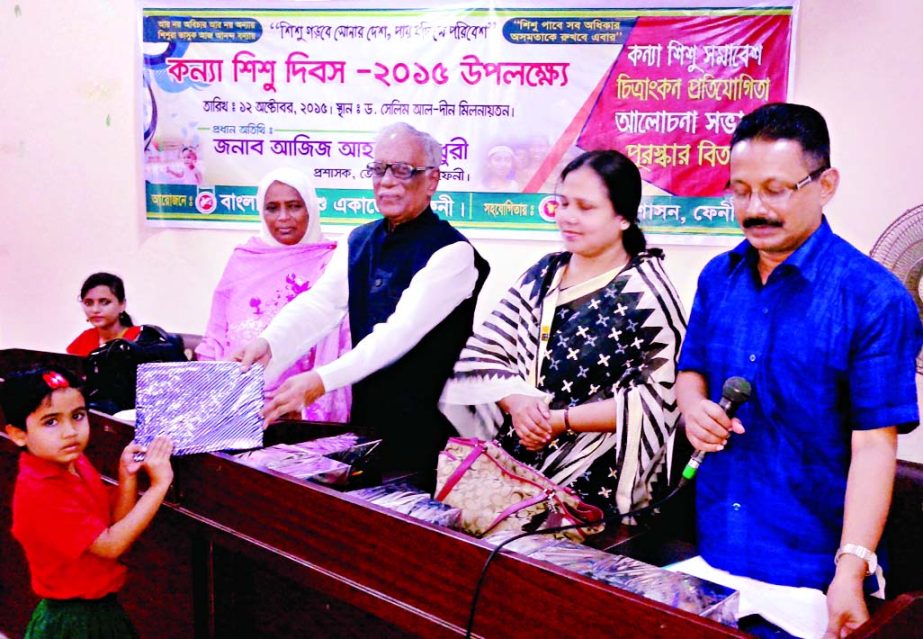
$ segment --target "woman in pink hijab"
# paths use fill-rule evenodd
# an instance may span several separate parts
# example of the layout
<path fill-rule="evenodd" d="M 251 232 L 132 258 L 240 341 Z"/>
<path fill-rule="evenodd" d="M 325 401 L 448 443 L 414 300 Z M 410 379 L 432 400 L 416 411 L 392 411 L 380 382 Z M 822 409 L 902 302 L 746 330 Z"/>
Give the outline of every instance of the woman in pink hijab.
<path fill-rule="evenodd" d="M 336 246 L 335 242 L 325 240 L 320 230 L 319 209 L 314 187 L 307 175 L 294 169 L 282 168 L 271 172 L 262 179 L 257 192 L 257 202 L 261 216 L 260 235 L 235 248 L 214 293 L 211 312 L 205 334 L 195 352 L 199 360 L 227 360 L 235 350 L 256 338 L 283 306 L 313 285 L 323 272 Z M 334 360 L 350 349 L 351 343 L 347 320 L 344 319 L 339 331 L 330 334 L 276 379 L 267 379 L 266 391 L 273 390 L 289 377 Z M 325 395 L 304 409 L 304 419 L 316 421 L 348 422 L 351 399 L 350 387 L 346 387 Z"/>

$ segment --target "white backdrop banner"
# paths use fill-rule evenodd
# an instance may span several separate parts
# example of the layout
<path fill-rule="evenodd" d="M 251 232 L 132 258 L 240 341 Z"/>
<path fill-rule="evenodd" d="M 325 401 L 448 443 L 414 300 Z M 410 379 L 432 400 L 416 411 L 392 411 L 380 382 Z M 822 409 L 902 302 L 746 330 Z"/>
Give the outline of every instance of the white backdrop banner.
<path fill-rule="evenodd" d="M 256 185 L 263 174 L 282 165 L 306 171 L 318 187 L 324 225 L 356 225 L 377 217 L 368 169 L 377 129 L 400 120 L 430 133 L 443 144 L 440 188 L 433 201 L 435 211 L 461 229 L 482 229 L 495 236 L 539 237 L 554 231 L 555 181 L 562 167 L 583 150 L 618 148 L 640 166 L 646 184 L 640 219 L 644 229 L 678 242 L 739 235 L 730 204 L 724 199 L 730 135 L 742 115 L 765 103 L 787 98 L 795 3 L 724 3 L 630 2 L 645 8 L 621 9 L 611 1 L 606 9 L 567 8 L 547 2 L 494 4 L 489 2 L 410 8 L 405 3 L 322 2 L 263 3 L 248 9 L 241 3 L 140 3 L 144 131 L 143 140 L 146 217 L 151 224 L 207 227 L 257 224 Z"/>

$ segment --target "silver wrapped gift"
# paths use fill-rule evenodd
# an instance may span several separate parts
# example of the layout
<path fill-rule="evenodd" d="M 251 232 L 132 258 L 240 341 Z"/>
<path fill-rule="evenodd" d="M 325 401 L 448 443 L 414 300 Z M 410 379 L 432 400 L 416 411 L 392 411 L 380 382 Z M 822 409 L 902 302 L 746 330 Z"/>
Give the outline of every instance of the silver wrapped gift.
<path fill-rule="evenodd" d="M 257 364 L 242 374 L 239 364 L 234 362 L 180 362 L 176 363 L 151 363 L 139 365 L 137 375 L 136 407 L 137 413 L 135 442 L 143 446 L 147 445 L 158 435 L 165 435 L 174 442 L 173 455 L 180 455 L 227 450 L 238 450 L 260 447 L 263 440 L 263 369 Z"/>

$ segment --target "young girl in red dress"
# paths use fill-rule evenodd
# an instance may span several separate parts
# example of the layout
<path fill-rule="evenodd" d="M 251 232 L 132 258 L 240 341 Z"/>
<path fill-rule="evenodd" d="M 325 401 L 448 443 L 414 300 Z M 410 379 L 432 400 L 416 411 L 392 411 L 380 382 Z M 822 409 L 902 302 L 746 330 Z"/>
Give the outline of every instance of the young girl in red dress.
<path fill-rule="evenodd" d="M 117 561 L 146 528 L 160 506 L 173 477 L 170 459 L 172 444 L 167 438 L 154 439 L 141 463 L 132 460 L 141 447 L 130 443 L 120 456 L 118 488 L 108 490 L 84 453 L 89 437 L 88 412 L 76 378 L 66 371 L 53 368 L 40 368 L 10 375 L 0 387 L 0 402 L 6 422 L 5 431 L 12 441 L 22 448 L 12 505 L 12 534 L 23 547 L 29 566 L 32 588 L 41 599 L 26 629 L 25 639 L 113 639 L 139 636 L 115 597 L 125 580 L 126 568 Z M 150 478 L 150 488 L 138 499 L 137 472 L 143 467 Z"/>
<path fill-rule="evenodd" d="M 92 274 L 83 284 L 80 293 L 80 300 L 88 322 L 94 326 L 80 334 L 66 349 L 69 354 L 86 356 L 107 342 L 117 338 L 135 340 L 140 332 L 140 327 L 133 325 L 131 317 L 125 311 L 126 305 L 124 283 L 117 275 L 101 272 Z"/>

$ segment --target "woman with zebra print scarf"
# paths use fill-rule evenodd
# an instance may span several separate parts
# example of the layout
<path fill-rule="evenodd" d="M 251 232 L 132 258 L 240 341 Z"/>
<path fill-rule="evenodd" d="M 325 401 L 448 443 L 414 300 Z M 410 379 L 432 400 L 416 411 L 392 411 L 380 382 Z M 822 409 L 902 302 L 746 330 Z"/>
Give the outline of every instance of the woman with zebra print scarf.
<path fill-rule="evenodd" d="M 685 331 L 685 315 L 677 294 L 661 266 L 663 253 L 649 248 L 637 222 L 642 182 L 636 165 L 617 151 L 593 151 L 576 158 L 561 172 L 556 219 L 566 251 L 547 255 L 527 270 L 469 339 L 444 390 L 439 406 L 462 436 L 494 439 L 517 459 L 542 471 L 551 481 L 573 488 L 581 498 L 610 512 L 623 512 L 649 503 L 656 484 L 666 483 L 666 450 L 679 416 L 673 390 L 680 344 Z"/>

